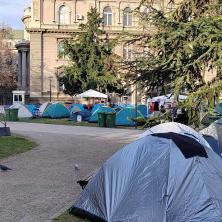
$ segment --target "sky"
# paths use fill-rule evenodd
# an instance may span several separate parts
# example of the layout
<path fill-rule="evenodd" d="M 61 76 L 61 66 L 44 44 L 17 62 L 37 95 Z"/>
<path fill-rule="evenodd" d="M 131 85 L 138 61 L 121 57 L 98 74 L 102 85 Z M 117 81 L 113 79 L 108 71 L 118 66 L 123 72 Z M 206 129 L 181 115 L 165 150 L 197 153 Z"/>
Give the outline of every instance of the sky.
<path fill-rule="evenodd" d="M 5 24 L 13 28 L 14 29 L 23 29 L 23 24 L 21 20 L 21 19 L 24 14 L 24 9 L 31 5 L 31 0 L 0 0 L 0 24 Z"/>

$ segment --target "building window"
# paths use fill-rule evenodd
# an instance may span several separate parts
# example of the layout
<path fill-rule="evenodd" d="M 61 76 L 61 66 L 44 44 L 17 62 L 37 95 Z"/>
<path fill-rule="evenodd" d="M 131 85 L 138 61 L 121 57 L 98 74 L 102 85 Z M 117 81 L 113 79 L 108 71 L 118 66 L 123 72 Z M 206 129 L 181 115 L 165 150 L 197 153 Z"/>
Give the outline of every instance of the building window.
<path fill-rule="evenodd" d="M 124 9 L 123 14 L 123 24 L 124 28 L 126 26 L 132 26 L 132 13 L 130 8 L 128 7 Z"/>
<path fill-rule="evenodd" d="M 64 41 L 59 41 L 58 44 L 58 58 L 61 59 L 65 59 L 65 54 L 64 45 Z"/>
<path fill-rule="evenodd" d="M 111 7 L 108 6 L 104 8 L 103 13 L 103 22 L 105 26 L 109 26 L 112 25 L 112 11 Z"/>
<path fill-rule="evenodd" d="M 132 45 L 128 44 L 130 43 L 125 43 L 123 46 L 123 58 L 126 60 L 128 60 L 132 58 Z"/>
<path fill-rule="evenodd" d="M 59 9 L 59 24 L 62 25 L 66 25 L 70 24 L 70 12 L 69 7 L 63 5 L 63 7 L 62 5 Z"/>

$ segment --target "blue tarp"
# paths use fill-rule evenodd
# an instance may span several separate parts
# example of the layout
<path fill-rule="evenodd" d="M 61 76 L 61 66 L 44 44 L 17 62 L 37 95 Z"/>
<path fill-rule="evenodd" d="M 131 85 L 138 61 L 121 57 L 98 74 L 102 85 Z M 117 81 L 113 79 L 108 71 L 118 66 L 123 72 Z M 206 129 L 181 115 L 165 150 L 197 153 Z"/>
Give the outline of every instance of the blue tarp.
<path fill-rule="evenodd" d="M 63 104 L 59 103 L 55 103 L 50 105 L 44 110 L 42 117 L 51 118 L 65 118 L 70 116 L 70 112 L 69 111 Z"/>
<path fill-rule="evenodd" d="M 98 122 L 98 114 L 99 112 L 110 113 L 115 113 L 115 110 L 109 107 L 103 106 L 104 107 L 100 107 L 95 111 L 94 112 L 89 119 L 89 122 Z"/>
<path fill-rule="evenodd" d="M 127 145 L 122 149 L 118 151 L 102 165 L 95 176 L 90 180 L 71 210 L 71 213 L 84 216 L 92 221 L 123 222 L 198 222 L 221 222 L 222 214 L 222 162 L 220 157 L 209 147 L 205 145 L 206 141 L 203 143 L 198 138 L 195 134 L 190 134 L 192 129 L 186 131 L 186 125 L 182 134 L 174 133 L 175 138 L 171 138 L 172 133 L 168 133 L 168 130 L 174 130 L 171 123 L 169 126 L 165 125 L 166 133 L 162 130 L 154 135 L 152 127 L 149 131 L 149 134 Z M 160 133 L 165 133 L 168 137 L 162 137 Z M 185 156 L 187 151 L 191 154 L 190 157 Z M 201 153 L 205 153 L 208 156 L 202 156 Z"/>
<path fill-rule="evenodd" d="M 117 113 L 116 118 L 116 125 L 134 126 L 135 124 L 135 122 L 130 119 L 135 118 L 136 118 L 136 115 L 135 108 L 125 108 L 121 110 Z M 137 117 L 145 117 L 139 112 L 141 111 L 137 110 Z"/>

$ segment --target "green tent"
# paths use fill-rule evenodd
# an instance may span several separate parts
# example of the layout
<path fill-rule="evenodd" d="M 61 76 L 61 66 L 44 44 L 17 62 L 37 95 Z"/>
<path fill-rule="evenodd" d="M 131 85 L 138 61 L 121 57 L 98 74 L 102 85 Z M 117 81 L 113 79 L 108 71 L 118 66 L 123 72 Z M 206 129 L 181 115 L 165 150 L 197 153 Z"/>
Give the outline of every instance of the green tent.
<path fill-rule="evenodd" d="M 54 103 L 50 105 L 44 110 L 42 117 L 49 118 L 63 118 L 68 117 L 70 116 L 70 112 L 69 111 L 63 104 L 59 103 Z"/>

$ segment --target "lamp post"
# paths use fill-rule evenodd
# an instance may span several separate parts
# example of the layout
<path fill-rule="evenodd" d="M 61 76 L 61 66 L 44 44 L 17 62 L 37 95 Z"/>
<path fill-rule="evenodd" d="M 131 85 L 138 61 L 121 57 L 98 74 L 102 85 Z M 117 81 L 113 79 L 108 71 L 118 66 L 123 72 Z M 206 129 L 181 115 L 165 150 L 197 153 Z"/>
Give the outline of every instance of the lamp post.
<path fill-rule="evenodd" d="M 138 78 L 139 76 L 138 69 L 137 65 L 138 67 L 138 60 L 136 60 L 135 63 L 135 70 L 136 74 L 135 72 L 136 76 L 135 89 L 135 117 L 137 120 L 137 114 L 138 108 L 137 107 L 138 103 L 137 99 L 138 89 Z M 135 120 L 135 128 L 137 128 L 137 123 Z M 136 55 L 139 53 L 134 53 Z"/>
<path fill-rule="evenodd" d="M 137 63 L 136 65 L 136 77 L 135 90 L 135 117 L 137 120 L 137 93 L 138 89 L 137 82 L 137 74 L 138 76 L 137 71 Z M 135 121 L 135 127 L 137 130 L 137 121 Z"/>
<path fill-rule="evenodd" d="M 49 96 L 50 98 L 49 99 L 51 103 L 52 99 L 52 77 L 49 77 L 50 84 L 49 85 Z"/>

